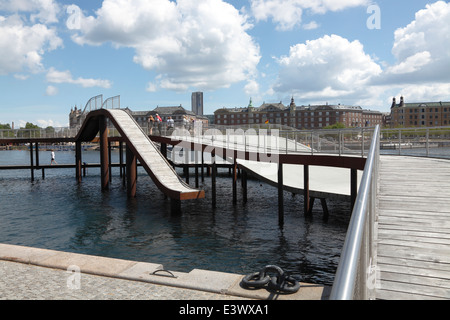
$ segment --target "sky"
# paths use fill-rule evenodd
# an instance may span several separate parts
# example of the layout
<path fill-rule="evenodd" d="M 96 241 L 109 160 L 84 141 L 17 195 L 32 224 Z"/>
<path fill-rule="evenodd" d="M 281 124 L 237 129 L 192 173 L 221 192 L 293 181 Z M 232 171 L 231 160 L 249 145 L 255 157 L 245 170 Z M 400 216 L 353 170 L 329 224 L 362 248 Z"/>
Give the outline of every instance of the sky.
<path fill-rule="evenodd" d="M 92 0 L 86 1 L 54 0 L 0 0 L 0 124 L 14 123 L 16 128 L 29 122 L 42 126 L 67 127 L 70 108 L 83 108 L 91 97 L 102 94 L 104 99 L 120 95 L 121 107 L 128 107 L 134 111 L 152 110 L 158 106 L 181 106 L 191 110 L 191 92 L 204 92 L 204 114 L 210 114 L 220 108 L 246 107 L 251 99 L 254 107 L 269 102 L 281 102 L 287 106 L 293 96 L 297 105 L 340 104 L 359 106 L 366 109 L 388 112 L 393 97 L 403 96 L 406 102 L 450 101 L 450 3 L 446 1 L 398 0 L 178 0 Z"/>

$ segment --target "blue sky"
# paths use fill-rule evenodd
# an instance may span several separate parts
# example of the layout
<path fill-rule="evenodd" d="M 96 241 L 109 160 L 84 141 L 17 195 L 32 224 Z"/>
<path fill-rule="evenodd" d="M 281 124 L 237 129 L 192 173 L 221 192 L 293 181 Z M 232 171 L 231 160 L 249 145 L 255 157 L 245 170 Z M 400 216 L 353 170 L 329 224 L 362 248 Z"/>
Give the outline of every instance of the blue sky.
<path fill-rule="evenodd" d="M 0 123 L 15 123 L 16 128 L 30 122 L 43 126 L 67 126 L 70 109 L 75 106 L 83 107 L 91 97 L 102 94 L 104 98 L 121 95 L 121 106 L 137 110 L 151 110 L 158 106 L 181 105 L 190 110 L 191 92 L 204 91 L 205 114 L 211 114 L 220 107 L 245 107 L 251 97 L 255 106 L 268 102 L 282 102 L 287 105 L 293 95 L 297 105 L 320 104 L 324 103 L 358 105 L 364 108 L 388 112 L 392 97 L 404 96 L 406 101 L 450 101 L 450 4 L 446 1 L 394 0 L 340 0 L 229 0 L 129 0 L 64 1 L 50 0 L 0 0 Z"/>

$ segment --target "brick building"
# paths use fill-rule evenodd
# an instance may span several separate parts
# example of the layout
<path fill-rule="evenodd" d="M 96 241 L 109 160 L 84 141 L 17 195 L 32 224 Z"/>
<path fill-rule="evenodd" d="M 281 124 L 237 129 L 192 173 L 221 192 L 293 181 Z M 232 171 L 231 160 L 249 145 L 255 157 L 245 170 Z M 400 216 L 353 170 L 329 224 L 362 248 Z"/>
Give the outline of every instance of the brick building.
<path fill-rule="evenodd" d="M 365 110 L 358 106 L 334 105 L 296 106 L 293 97 L 289 105 L 285 106 L 281 103 L 264 103 L 258 108 L 253 107 L 251 99 L 248 106 L 244 108 L 225 108 L 219 109 L 214 112 L 214 122 L 218 125 L 243 125 L 262 124 L 266 123 L 284 125 L 300 129 L 318 129 L 340 123 L 344 124 L 347 127 L 359 127 L 374 126 L 377 124 L 383 124 L 384 117 L 382 113 L 377 111 Z"/>
<path fill-rule="evenodd" d="M 393 98 L 391 109 L 391 121 L 390 126 L 393 127 L 399 126 L 408 127 L 413 127 L 422 126 L 427 127 L 446 126 L 450 125 L 450 102 L 429 102 L 409 103 L 405 103 L 403 97 L 400 98 L 400 103 L 396 104 L 396 98 Z"/>

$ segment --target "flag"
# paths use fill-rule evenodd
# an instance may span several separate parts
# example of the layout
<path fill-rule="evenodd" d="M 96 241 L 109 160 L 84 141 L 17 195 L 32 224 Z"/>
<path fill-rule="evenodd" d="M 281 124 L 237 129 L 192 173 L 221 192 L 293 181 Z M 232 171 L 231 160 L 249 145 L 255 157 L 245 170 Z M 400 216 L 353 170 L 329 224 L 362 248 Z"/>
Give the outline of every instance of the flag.
<path fill-rule="evenodd" d="M 267 120 L 266 119 L 265 124 L 268 124 L 269 122 L 269 120 Z"/>

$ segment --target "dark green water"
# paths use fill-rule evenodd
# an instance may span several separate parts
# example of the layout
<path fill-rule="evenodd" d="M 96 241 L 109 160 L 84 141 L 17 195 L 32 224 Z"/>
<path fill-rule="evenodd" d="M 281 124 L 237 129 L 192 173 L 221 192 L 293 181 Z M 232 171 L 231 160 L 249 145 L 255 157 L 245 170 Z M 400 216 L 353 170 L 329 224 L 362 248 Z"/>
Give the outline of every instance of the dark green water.
<path fill-rule="evenodd" d="M 283 226 L 278 226 L 277 189 L 255 180 L 248 181 L 248 202 L 244 205 L 238 183 L 238 201 L 236 205 L 232 204 L 231 179 L 226 168 L 220 171 L 217 180 L 218 195 L 217 208 L 213 211 L 210 196 L 210 177 L 205 176 L 201 186 L 206 192 L 206 199 L 182 202 L 182 213 L 171 214 L 170 203 L 156 187 L 143 170 L 139 168 L 137 195 L 136 199 L 128 199 L 118 169 L 114 167 L 110 191 L 104 192 L 100 190 L 100 169 L 90 169 L 80 185 L 74 179 L 74 169 L 60 169 L 46 170 L 44 180 L 39 170 L 35 172 L 35 182 L 30 182 L 30 170 L 14 171 L 0 171 L 0 243 L 4 243 L 163 264 L 167 270 L 187 272 L 195 268 L 243 274 L 255 272 L 269 264 L 278 265 L 301 281 L 322 284 L 332 284 L 349 221 L 349 203 L 328 202 L 330 217 L 326 223 L 322 219 L 322 208 L 317 200 L 311 219 L 303 216 L 303 198 L 286 192 L 284 196 L 285 216 Z M 0 164 L 29 164 L 29 153 L 26 151 L 0 151 Z M 55 158 L 58 163 L 74 163 L 74 153 L 70 151 L 58 151 Z M 83 151 L 83 161 L 99 163 L 99 153 L 94 151 Z M 40 163 L 50 163 L 50 152 L 40 151 Z M 113 151 L 113 161 L 118 161 L 118 153 Z M 194 185 L 194 176 L 189 181 Z"/>

